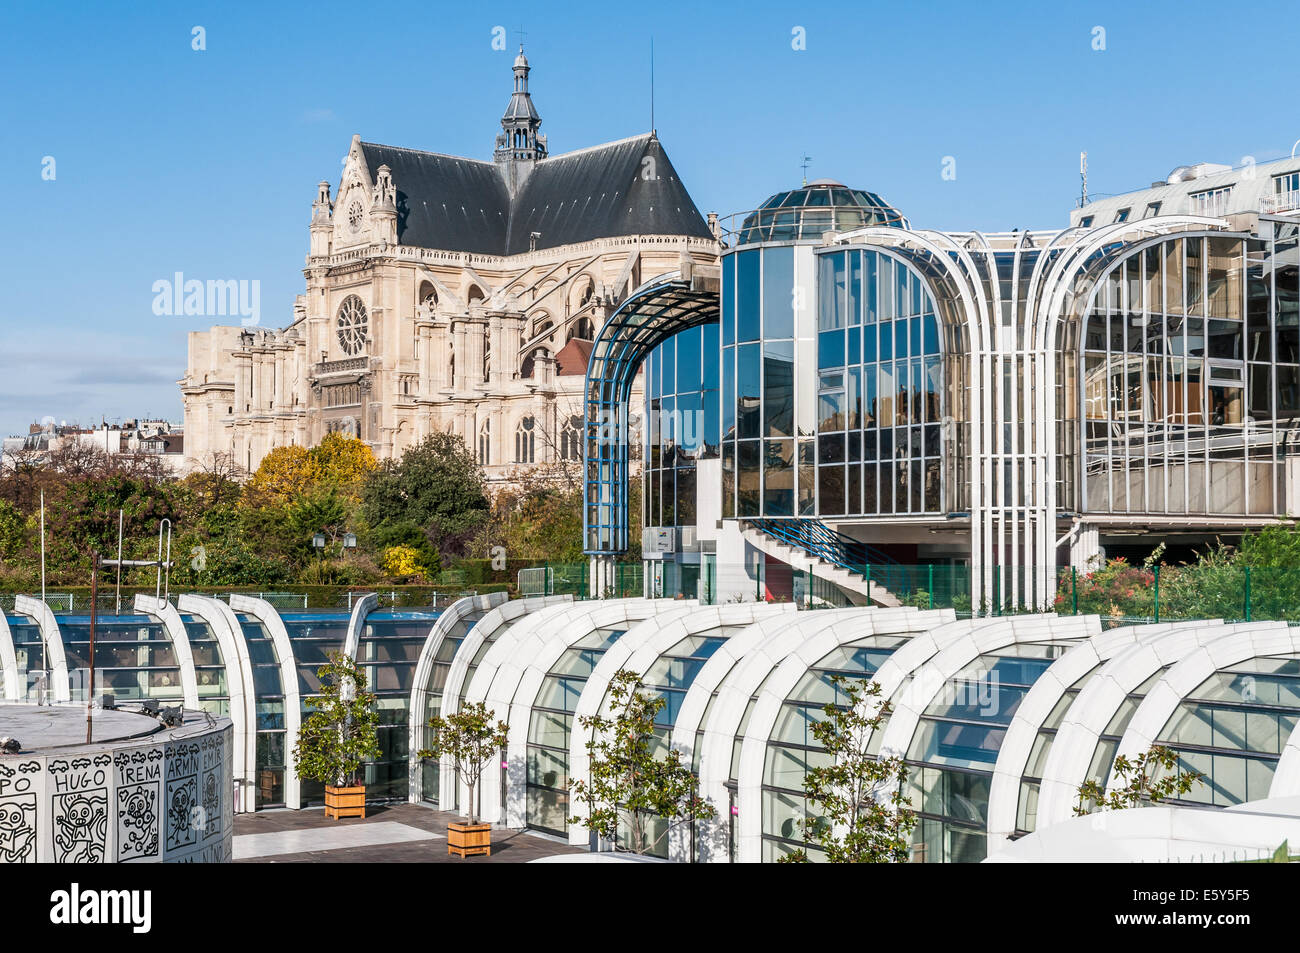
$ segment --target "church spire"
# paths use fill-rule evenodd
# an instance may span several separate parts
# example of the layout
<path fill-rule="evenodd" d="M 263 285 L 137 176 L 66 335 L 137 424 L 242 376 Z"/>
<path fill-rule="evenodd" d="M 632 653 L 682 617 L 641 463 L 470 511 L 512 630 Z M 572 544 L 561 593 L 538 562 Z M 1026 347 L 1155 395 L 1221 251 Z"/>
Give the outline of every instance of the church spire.
<path fill-rule="evenodd" d="M 541 120 L 528 92 L 528 76 L 530 68 L 521 43 L 519 52 L 513 64 L 514 86 L 512 96 L 501 121 L 503 133 L 497 136 L 494 158 L 497 162 L 524 161 L 546 158 L 547 152 L 546 137 L 538 135 Z"/>

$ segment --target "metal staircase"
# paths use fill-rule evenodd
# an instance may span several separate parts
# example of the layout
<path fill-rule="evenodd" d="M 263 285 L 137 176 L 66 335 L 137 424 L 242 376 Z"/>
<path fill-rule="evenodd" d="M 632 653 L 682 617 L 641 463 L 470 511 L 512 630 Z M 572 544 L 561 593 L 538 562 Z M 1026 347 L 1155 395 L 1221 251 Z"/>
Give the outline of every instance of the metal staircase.
<path fill-rule="evenodd" d="M 837 586 L 851 598 L 856 594 L 862 602 L 884 607 L 896 607 L 903 604 L 896 592 L 909 589 L 904 568 L 896 561 L 873 547 L 832 530 L 819 520 L 799 518 L 758 518 L 741 521 L 742 536 L 758 550 L 800 571 L 806 571 Z"/>

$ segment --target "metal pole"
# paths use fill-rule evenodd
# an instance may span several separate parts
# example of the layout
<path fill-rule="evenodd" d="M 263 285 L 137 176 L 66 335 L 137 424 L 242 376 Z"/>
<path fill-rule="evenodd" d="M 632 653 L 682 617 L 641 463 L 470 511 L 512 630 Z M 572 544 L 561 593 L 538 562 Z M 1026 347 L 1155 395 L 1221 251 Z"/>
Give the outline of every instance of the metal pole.
<path fill-rule="evenodd" d="M 1160 609 L 1159 586 L 1160 568 L 1157 564 L 1154 568 L 1154 622 L 1158 624 L 1160 620 Z"/>
<path fill-rule="evenodd" d="M 46 600 L 46 566 L 45 543 L 45 510 L 43 488 L 40 493 L 40 522 L 41 544 L 41 597 L 43 604 Z"/>
<path fill-rule="evenodd" d="M 1077 567 L 1071 567 L 1072 581 L 1072 593 L 1073 615 L 1078 615 L 1077 571 Z"/>
<path fill-rule="evenodd" d="M 929 598 L 929 607 L 932 611 L 935 605 L 934 592 L 934 565 L 931 563 L 928 570 L 929 580 L 928 584 Z"/>
<path fill-rule="evenodd" d="M 166 557 L 164 565 L 164 591 L 163 595 L 164 599 L 169 599 L 170 553 L 170 547 L 172 536 L 172 526 L 169 518 L 165 518 L 164 521 L 167 525 L 167 534 Z"/>
<path fill-rule="evenodd" d="M 115 597 L 115 615 L 120 615 L 121 607 L 121 600 L 120 596 L 121 584 L 123 531 L 124 519 L 124 511 L 121 507 L 119 510 L 119 536 L 117 550 L 117 563 Z"/>
<path fill-rule="evenodd" d="M 1251 576 L 1251 571 L 1250 567 L 1245 567 L 1245 620 L 1248 622 L 1252 621 L 1252 599 Z"/>
<path fill-rule="evenodd" d="M 86 744 L 92 743 L 92 716 L 94 696 L 95 644 L 97 613 L 97 587 L 98 571 L 100 558 L 98 552 L 92 552 L 91 604 L 90 609 L 89 644 L 89 676 L 87 688 L 86 723 Z"/>

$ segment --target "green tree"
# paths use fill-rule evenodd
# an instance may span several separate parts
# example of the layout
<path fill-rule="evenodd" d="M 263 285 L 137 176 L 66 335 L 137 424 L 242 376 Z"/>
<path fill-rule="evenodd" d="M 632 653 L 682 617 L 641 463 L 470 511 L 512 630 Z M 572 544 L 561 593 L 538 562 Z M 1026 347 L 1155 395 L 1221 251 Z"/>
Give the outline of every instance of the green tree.
<path fill-rule="evenodd" d="M 364 763 L 379 756 L 380 750 L 377 740 L 378 713 L 374 709 L 376 695 L 368 690 L 364 670 L 350 657 L 340 652 L 329 652 L 329 662 L 318 669 L 322 695 L 307 699 L 307 706 L 314 710 L 302 723 L 294 749 L 299 776 L 334 786 L 343 787 L 359 784 Z"/>
<path fill-rule="evenodd" d="M 488 709 L 484 703 L 477 702 L 445 717 L 435 716 L 427 723 L 433 734 L 430 746 L 417 752 L 420 759 L 438 759 L 449 757 L 455 764 L 459 777 L 466 783 L 468 790 L 467 818 L 470 824 L 478 824 L 476 792 L 482 772 L 489 761 L 498 756 L 507 743 L 508 725 L 497 720 L 494 712 Z"/>
<path fill-rule="evenodd" d="M 1152 745 L 1148 750 L 1131 759 L 1123 755 L 1116 756 L 1111 773 L 1121 782 L 1117 789 L 1110 791 L 1100 782 L 1094 779 L 1086 780 L 1078 790 L 1078 803 L 1073 810 L 1077 817 L 1100 811 L 1115 810 L 1138 807 L 1145 803 L 1158 803 L 1190 791 L 1194 785 L 1204 783 L 1202 774 L 1193 770 L 1183 771 L 1178 767 L 1179 757 L 1178 752 L 1164 745 Z"/>
<path fill-rule="evenodd" d="M 621 849 L 640 854 L 649 853 L 665 838 L 672 823 L 715 816 L 712 806 L 698 795 L 698 781 L 687 765 L 682 764 L 680 751 L 670 750 L 662 757 L 656 756 L 657 739 L 654 721 L 667 702 L 662 696 L 648 693 L 638 673 L 624 669 L 614 674 L 608 693 L 613 717 L 583 716 L 579 721 L 592 736 L 585 746 L 590 758 L 589 779 L 577 780 L 571 787 L 571 799 L 589 803 L 587 817 L 570 819 L 614 843 L 618 849 L 620 831 L 628 832 Z M 657 834 L 653 832 L 656 818 L 668 822 Z"/>
<path fill-rule="evenodd" d="M 904 793 L 908 769 L 900 757 L 878 758 L 871 755 L 868 742 L 890 712 L 888 701 L 880 701 L 880 684 L 834 674 L 831 679 L 836 698 L 822 709 L 824 717 L 811 725 L 810 732 L 832 760 L 828 765 L 808 768 L 803 782 L 810 809 L 820 812 L 801 821 L 805 841 L 818 843 L 828 861 L 839 863 L 903 862 L 909 859 L 911 833 L 917 820 Z M 781 858 L 781 862 L 808 862 L 807 851 L 801 848 Z"/>
<path fill-rule="evenodd" d="M 377 530 L 394 524 L 409 523 L 422 527 L 432 546 L 439 552 L 447 551 L 462 556 L 467 540 L 488 520 L 489 508 L 483 472 L 460 437 L 452 434 L 435 432 L 404 452 L 399 461 L 388 460 L 369 476 L 362 490 L 363 513 L 367 522 Z"/>

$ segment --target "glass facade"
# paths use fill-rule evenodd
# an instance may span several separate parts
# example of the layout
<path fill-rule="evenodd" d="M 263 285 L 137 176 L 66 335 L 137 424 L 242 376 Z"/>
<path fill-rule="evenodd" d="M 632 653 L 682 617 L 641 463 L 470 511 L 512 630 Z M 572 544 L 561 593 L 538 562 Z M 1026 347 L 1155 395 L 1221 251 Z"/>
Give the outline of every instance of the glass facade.
<path fill-rule="evenodd" d="M 860 516 L 944 513 L 944 365 L 935 300 L 923 276 L 903 260 L 880 251 L 856 249 L 801 255 L 795 245 L 742 249 L 724 258 L 722 272 L 722 511 L 724 517 Z"/>
<path fill-rule="evenodd" d="M 1158 743 L 1173 747 L 1179 754 L 1179 770 L 1194 770 L 1204 775 L 1204 781 L 1182 797 L 1183 802 L 1229 806 L 1268 797 L 1278 759 L 1300 717 L 1300 659 L 1293 655 L 1255 659 L 1215 672 L 1184 699 L 1157 738 Z"/>
<path fill-rule="evenodd" d="M 6 619 L 14 645 L 19 682 L 17 693 L 19 697 L 38 702 L 53 699 L 53 687 L 50 674 L 46 666 L 45 650 L 39 626 L 25 617 L 8 615 Z"/>
<path fill-rule="evenodd" d="M 409 711 L 412 677 L 421 650 L 439 613 L 435 611 L 407 611 L 377 611 L 367 614 L 359 642 L 357 662 L 365 672 L 370 690 L 377 694 L 376 709 L 379 715 L 378 740 L 380 755 L 365 767 L 365 780 L 368 800 L 406 800 L 409 792 Z"/>
<path fill-rule="evenodd" d="M 909 765 L 908 796 L 919 817 L 913 833 L 913 860 L 920 862 L 978 862 L 986 857 L 989 795 L 993 771 L 1008 726 L 1025 695 L 1046 669 L 1067 650 L 1068 645 L 1053 643 L 1022 643 L 976 658 L 948 681 L 921 716 L 905 759 Z"/>
<path fill-rule="evenodd" d="M 181 619 L 186 631 L 194 661 L 199 704 L 204 710 L 216 715 L 229 716 L 229 691 L 225 663 L 217 640 L 207 623 L 188 615 L 182 615 Z"/>
<path fill-rule="evenodd" d="M 783 703 L 765 753 L 762 799 L 763 862 L 773 862 L 796 849 L 804 848 L 810 860 L 822 860 L 823 852 L 815 842 L 803 843 L 803 823 L 817 820 L 804 793 L 804 779 L 809 768 L 830 766 L 830 759 L 812 733 L 812 725 L 825 720 L 825 705 L 842 706 L 847 700 L 830 679 L 836 675 L 869 680 L 894 651 L 908 639 L 897 635 L 868 636 L 835 649 L 809 668 Z M 733 757 L 733 777 L 737 766 L 738 750 Z"/>
<path fill-rule="evenodd" d="M 845 187 L 829 180 L 819 180 L 801 188 L 775 194 L 758 209 L 744 217 L 739 236 L 741 244 L 811 240 L 819 240 L 826 231 L 846 231 L 867 226 L 879 225 L 903 227 L 907 224 L 900 212 L 874 193 Z"/>
<path fill-rule="evenodd" d="M 678 333 L 653 351 L 645 363 L 646 406 L 644 474 L 645 526 L 694 526 L 696 519 L 697 460 L 717 458 L 719 439 L 719 399 L 718 324 L 706 324 Z"/>
<path fill-rule="evenodd" d="M 527 746 L 526 786 L 527 822 L 529 827 L 561 835 L 566 835 L 569 812 L 569 743 L 577 701 L 587 680 L 605 652 L 627 630 L 601 629 L 590 633 L 567 648 L 543 678 L 531 710 Z"/>
<path fill-rule="evenodd" d="M 1295 225 L 1281 226 L 1274 241 L 1230 235 L 1192 235 L 1161 240 L 1126 254 L 1100 279 L 1087 320 L 1083 354 L 1083 414 L 1086 424 L 1086 507 L 1090 512 L 1267 515 L 1284 511 L 1285 446 L 1300 409 L 1300 322 L 1297 317 Z"/>
<path fill-rule="evenodd" d="M 1043 721 L 1032 745 L 1029 757 L 1022 772 L 1017 801 L 1016 831 L 1022 834 L 1032 832 L 1036 829 L 1038 800 L 1041 789 L 1043 771 L 1063 718 L 1078 695 L 1092 677 L 1102 666 L 1098 664 L 1067 689 Z"/>
<path fill-rule="evenodd" d="M 180 672 L 171 643 L 161 625 L 144 616 L 101 616 L 96 619 L 95 648 L 95 683 L 93 697 L 111 693 L 118 702 L 129 702 L 149 698 L 164 704 L 181 704 L 183 700 Z M 85 700 L 84 675 L 77 675 L 89 667 L 90 620 L 88 616 L 65 616 L 58 617 L 69 675 L 73 680 L 73 700 Z"/>
<path fill-rule="evenodd" d="M 256 730 L 257 808 L 284 806 L 284 780 L 286 743 L 292 745 L 296 739 L 286 739 L 284 691 L 279 664 L 274 645 L 264 625 L 250 614 L 236 612 L 247 646 L 252 665 L 255 694 Z"/>
<path fill-rule="evenodd" d="M 428 727 L 429 720 L 441 714 L 444 690 L 451 663 L 456 653 L 476 622 L 486 613 L 481 610 L 466 615 L 455 622 L 443 633 L 442 640 L 430 664 L 428 680 L 424 687 L 425 707 L 420 715 L 419 728 L 422 747 L 427 747 L 433 743 L 433 733 Z M 437 759 L 424 759 L 420 765 L 421 796 L 423 800 L 435 805 L 440 804 L 441 765 Z"/>

